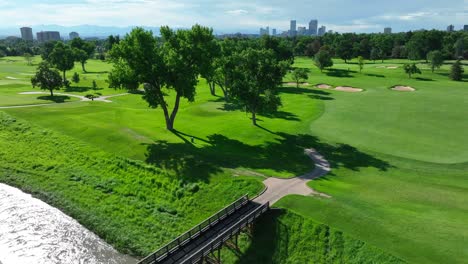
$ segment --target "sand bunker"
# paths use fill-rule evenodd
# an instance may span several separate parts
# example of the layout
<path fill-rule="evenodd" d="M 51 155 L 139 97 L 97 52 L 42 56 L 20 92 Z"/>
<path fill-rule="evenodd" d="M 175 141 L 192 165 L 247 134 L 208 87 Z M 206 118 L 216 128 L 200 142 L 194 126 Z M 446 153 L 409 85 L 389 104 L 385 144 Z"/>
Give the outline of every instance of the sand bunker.
<path fill-rule="evenodd" d="M 399 67 L 395 66 L 388 66 L 387 69 L 396 69 Z"/>
<path fill-rule="evenodd" d="M 289 82 L 284 84 L 287 84 L 285 85 L 291 86 L 295 86 L 298 84 L 294 82 Z M 299 85 L 309 85 L 309 83 L 305 82 L 303 83 L 299 83 Z"/>
<path fill-rule="evenodd" d="M 7 78 L 5 79 L 14 80 L 18 80 L 18 78 L 8 76 L 4 78 Z"/>
<path fill-rule="evenodd" d="M 346 92 L 362 92 L 363 90 L 364 89 L 350 87 L 346 86 L 339 86 L 334 89 L 334 90 Z"/>
<path fill-rule="evenodd" d="M 328 89 L 332 88 L 332 86 L 325 84 L 320 84 L 316 85 L 317 88 L 324 89 Z"/>
<path fill-rule="evenodd" d="M 394 86 L 396 87 L 391 88 L 392 90 L 397 91 L 410 92 L 414 92 L 415 90 L 415 89 L 409 86 Z"/>

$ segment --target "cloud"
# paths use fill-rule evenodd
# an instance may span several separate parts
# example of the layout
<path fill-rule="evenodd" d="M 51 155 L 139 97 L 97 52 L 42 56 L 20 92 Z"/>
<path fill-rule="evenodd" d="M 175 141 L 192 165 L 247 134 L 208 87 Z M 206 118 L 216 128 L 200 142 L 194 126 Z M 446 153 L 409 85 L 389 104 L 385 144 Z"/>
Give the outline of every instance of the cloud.
<path fill-rule="evenodd" d="M 224 13 L 226 13 L 232 15 L 241 15 L 250 13 L 246 10 L 242 9 L 238 9 L 234 10 L 229 10 Z"/>

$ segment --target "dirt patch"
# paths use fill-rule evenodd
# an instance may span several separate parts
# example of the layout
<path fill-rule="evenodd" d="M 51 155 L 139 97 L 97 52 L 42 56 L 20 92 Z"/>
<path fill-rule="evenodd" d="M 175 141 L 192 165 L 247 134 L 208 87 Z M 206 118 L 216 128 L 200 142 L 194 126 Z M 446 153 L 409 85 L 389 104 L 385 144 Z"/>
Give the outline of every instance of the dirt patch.
<path fill-rule="evenodd" d="M 317 88 L 322 89 L 328 89 L 332 88 L 332 86 L 325 84 L 320 84 L 316 85 Z"/>
<path fill-rule="evenodd" d="M 285 83 L 285 85 L 291 86 L 295 86 L 298 84 L 294 82 L 287 82 L 289 83 Z M 299 83 L 299 85 L 309 85 L 309 83 L 305 82 L 303 83 Z"/>
<path fill-rule="evenodd" d="M 409 86 L 393 86 L 395 87 L 391 88 L 392 90 L 397 91 L 410 92 L 414 92 L 415 90 L 415 89 Z"/>
<path fill-rule="evenodd" d="M 362 92 L 363 90 L 363 89 L 351 87 L 345 86 L 339 86 L 334 89 L 334 90 L 346 92 Z"/>

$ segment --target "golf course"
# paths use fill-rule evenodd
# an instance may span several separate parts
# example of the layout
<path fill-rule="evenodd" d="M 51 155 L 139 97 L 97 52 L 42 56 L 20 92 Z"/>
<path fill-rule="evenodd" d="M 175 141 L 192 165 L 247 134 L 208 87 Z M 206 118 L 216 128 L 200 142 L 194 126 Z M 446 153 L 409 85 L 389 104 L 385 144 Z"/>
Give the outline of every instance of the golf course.
<path fill-rule="evenodd" d="M 322 195 L 289 195 L 272 206 L 283 210 L 273 210 L 261 218 L 252 233 L 241 237 L 239 251 L 223 248 L 223 260 L 227 263 L 464 263 L 468 258 L 468 119 L 468 74 L 459 82 L 448 79 L 452 60 L 433 72 L 424 60 L 414 61 L 423 73 L 409 78 L 403 68 L 407 60 L 366 61 L 361 72 L 356 59 L 346 61 L 334 59 L 334 66 L 321 71 L 309 57 L 295 57 L 293 67 L 309 69 L 308 78 L 297 85 L 289 72 L 278 91 L 282 104 L 276 113 L 257 115 L 257 125 L 253 125 L 249 115 L 237 104 L 225 100 L 219 87 L 213 97 L 206 79 L 199 77 L 194 103 L 182 99 L 173 131 L 167 130 L 161 108 L 149 108 L 140 91 L 109 88 L 108 77 L 113 65 L 108 61 L 88 60 L 85 74 L 78 63 L 66 74 L 70 80 L 75 72 L 80 75 L 80 81 L 55 92 L 54 96 L 31 85 L 31 78 L 42 58 L 35 56 L 30 66 L 20 57 L 0 57 L 0 181 L 29 193 L 68 214 L 121 252 L 139 258 L 147 255 L 243 195 L 256 196 L 264 190 L 263 181 L 270 177 L 288 179 L 311 172 L 316 165 L 303 151 L 314 148 L 330 163 L 331 170 L 327 175 L 309 182 L 308 186 Z M 106 97 L 106 101 L 84 99 L 91 94 L 97 97 Z M 167 96 L 172 104 L 175 94 L 170 89 Z M 402 85 L 413 89 L 391 89 Z M 467 60 L 461 62 L 468 73 Z"/>

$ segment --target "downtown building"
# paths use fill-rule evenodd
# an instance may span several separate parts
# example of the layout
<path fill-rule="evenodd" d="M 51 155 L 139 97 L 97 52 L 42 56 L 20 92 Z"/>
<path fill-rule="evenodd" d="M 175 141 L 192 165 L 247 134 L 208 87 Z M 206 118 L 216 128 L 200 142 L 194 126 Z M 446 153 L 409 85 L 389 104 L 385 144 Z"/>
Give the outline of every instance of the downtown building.
<path fill-rule="evenodd" d="M 70 33 L 69 34 L 69 39 L 72 40 L 76 38 L 79 38 L 80 37 L 78 33 L 76 32 L 72 32 Z"/>
<path fill-rule="evenodd" d="M 57 31 L 40 31 L 42 32 L 37 32 L 37 40 L 41 43 L 47 42 L 50 41 L 59 41 L 61 40 L 60 33 Z"/>
<path fill-rule="evenodd" d="M 314 20 L 316 19 L 309 21 L 309 35 L 313 36 L 317 36 L 318 32 L 318 20 Z"/>
<path fill-rule="evenodd" d="M 325 35 L 326 31 L 326 27 L 325 26 L 321 26 L 318 30 L 318 36 L 321 36 Z"/>
<path fill-rule="evenodd" d="M 22 27 L 21 29 L 20 27 L 21 34 L 21 38 L 26 41 L 33 41 L 33 37 L 32 28 L 28 27 Z"/>
<path fill-rule="evenodd" d="M 292 20 L 290 21 L 290 25 L 289 36 L 292 37 L 293 37 L 297 35 L 297 24 L 296 20 Z"/>

